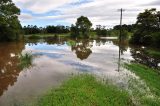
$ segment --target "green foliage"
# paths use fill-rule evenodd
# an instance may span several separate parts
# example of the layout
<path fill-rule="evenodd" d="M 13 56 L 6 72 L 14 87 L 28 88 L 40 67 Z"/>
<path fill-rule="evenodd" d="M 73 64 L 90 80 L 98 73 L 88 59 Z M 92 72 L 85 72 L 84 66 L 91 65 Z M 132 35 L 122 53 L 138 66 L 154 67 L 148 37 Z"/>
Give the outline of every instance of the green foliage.
<path fill-rule="evenodd" d="M 68 42 L 67 40 L 67 45 L 70 46 L 75 46 L 76 45 L 76 41 L 70 40 Z"/>
<path fill-rule="evenodd" d="M 151 34 L 152 38 L 152 44 L 151 45 L 155 47 L 160 48 L 160 32 L 155 32 Z"/>
<path fill-rule="evenodd" d="M 105 26 L 97 25 L 96 28 L 96 32 L 98 36 L 106 36 L 107 34 L 107 29 L 106 31 Z"/>
<path fill-rule="evenodd" d="M 122 29 L 127 31 L 131 33 L 133 33 L 136 27 L 135 28 L 135 24 L 129 25 L 123 24 L 125 25 L 120 26 L 120 25 L 113 26 L 115 27 L 112 29 L 119 30 L 121 29 L 122 26 Z"/>
<path fill-rule="evenodd" d="M 111 28 L 108 32 L 110 36 L 119 36 L 120 32 L 119 30 L 112 29 Z"/>
<path fill-rule="evenodd" d="M 23 54 L 21 54 L 20 57 L 20 66 L 22 69 L 27 68 L 29 68 L 32 64 L 33 56 L 31 54 L 27 53 Z"/>
<path fill-rule="evenodd" d="M 41 37 L 36 35 L 32 35 L 27 38 L 29 39 L 41 39 Z"/>
<path fill-rule="evenodd" d="M 71 37 L 74 38 L 78 37 L 79 36 L 79 32 L 78 28 L 74 25 L 72 23 L 71 28 Z"/>
<path fill-rule="evenodd" d="M 145 52 L 147 52 L 149 56 L 151 56 L 155 58 L 160 58 L 160 51 L 150 50 L 152 49 L 147 49 L 147 51 Z"/>
<path fill-rule="evenodd" d="M 128 31 L 126 30 L 122 30 L 121 39 L 123 40 L 127 40 L 129 37 L 130 36 Z"/>
<path fill-rule="evenodd" d="M 89 36 L 89 35 L 92 25 L 91 21 L 86 17 L 82 16 L 78 18 L 76 24 L 76 25 L 74 28 L 73 26 L 74 30 L 73 31 L 72 29 L 73 33 L 78 34 L 78 36 L 85 38 L 88 38 Z"/>
<path fill-rule="evenodd" d="M 114 86 L 107 83 L 108 84 L 105 84 L 101 82 L 96 80 L 96 78 L 91 75 L 79 75 L 73 77 L 62 85 L 62 86 L 54 90 L 49 91 L 46 95 L 45 95 L 38 101 L 37 106 L 107 106 L 105 105 L 112 106 L 128 106 L 132 105 L 132 103 L 127 93 L 121 90 L 120 90 Z"/>
<path fill-rule="evenodd" d="M 25 26 L 24 25 L 23 30 L 25 34 L 25 35 L 34 34 L 58 34 L 69 33 L 70 31 L 70 27 L 69 26 L 57 25 L 58 26 L 51 25 L 53 26 L 49 25 L 51 26 L 41 27 L 37 27 L 36 25 L 32 26 L 34 25 L 27 25 L 29 26 Z"/>
<path fill-rule="evenodd" d="M 20 9 L 18 9 L 12 1 L 13 0 L 1 0 L 0 3 L 0 40 L 9 41 L 13 40 L 17 40 L 21 38 L 20 34 L 21 32 L 21 27 L 20 23 L 18 19 L 18 15 L 20 15 Z"/>
<path fill-rule="evenodd" d="M 134 33 L 132 37 L 130 42 L 134 44 L 142 44 L 147 46 L 151 46 L 160 47 L 159 44 L 160 46 L 159 40 L 160 42 L 160 14 L 159 16 L 160 12 L 158 10 L 157 12 L 155 8 L 153 8 L 149 10 L 147 9 L 146 8 L 145 12 L 141 13 L 138 15 L 136 24 L 137 28 L 136 32 Z"/>

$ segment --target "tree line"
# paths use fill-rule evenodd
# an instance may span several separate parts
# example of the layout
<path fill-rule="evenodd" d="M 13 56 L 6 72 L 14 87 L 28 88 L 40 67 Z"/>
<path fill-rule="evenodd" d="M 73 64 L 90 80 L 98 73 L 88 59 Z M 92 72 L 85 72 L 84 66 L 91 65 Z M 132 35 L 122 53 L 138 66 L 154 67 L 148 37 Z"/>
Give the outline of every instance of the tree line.
<path fill-rule="evenodd" d="M 19 40 L 24 37 L 23 36 L 23 35 L 43 33 L 45 34 L 48 33 L 58 34 L 63 33 L 70 33 L 70 36 L 74 38 L 89 38 L 92 33 L 93 35 L 93 33 L 99 37 L 104 36 L 110 36 L 108 35 L 118 36 L 120 28 L 122 28 L 122 37 L 123 39 L 130 38 L 130 43 L 135 44 L 141 45 L 152 46 L 160 48 L 160 11 L 158 11 L 154 8 L 150 9 L 147 9 L 143 12 L 138 14 L 137 21 L 135 24 L 129 25 L 122 25 L 122 27 L 118 25 L 115 26 L 111 29 L 106 29 L 106 27 L 105 26 L 97 25 L 95 29 L 92 28 L 92 22 L 87 18 L 89 17 L 82 16 L 78 18 L 77 19 L 76 23 L 69 26 L 58 25 L 56 26 L 52 25 L 44 27 L 38 27 L 35 25 L 30 25 L 22 27 L 19 20 L 18 21 L 18 17 L 20 14 L 20 9 L 16 7 L 12 0 L 1 0 L 0 3 L 0 40 L 3 41 L 8 41 Z"/>
<path fill-rule="evenodd" d="M 33 34 L 37 34 L 41 33 L 46 34 L 50 33 L 51 34 L 72 33 L 70 34 L 72 38 L 76 38 L 79 37 L 84 38 L 88 38 L 91 32 L 93 32 L 99 36 L 106 36 L 107 34 L 107 30 L 105 26 L 97 25 L 95 29 L 93 27 L 92 29 L 92 24 L 90 20 L 86 17 L 84 16 L 82 16 L 78 18 L 76 23 L 74 24 L 76 25 L 73 24 L 70 26 L 57 25 L 57 26 L 52 25 L 44 27 L 38 27 L 35 25 L 31 25 L 25 26 L 22 28 L 25 35 Z"/>
<path fill-rule="evenodd" d="M 59 25 L 57 26 L 52 25 L 45 27 L 38 27 L 35 25 L 27 25 L 29 26 L 25 26 L 21 29 L 23 29 L 23 33 L 26 35 L 33 34 L 38 34 L 43 33 L 41 34 L 52 33 L 56 34 L 65 33 L 69 33 L 70 31 L 70 27 L 68 26 Z"/>

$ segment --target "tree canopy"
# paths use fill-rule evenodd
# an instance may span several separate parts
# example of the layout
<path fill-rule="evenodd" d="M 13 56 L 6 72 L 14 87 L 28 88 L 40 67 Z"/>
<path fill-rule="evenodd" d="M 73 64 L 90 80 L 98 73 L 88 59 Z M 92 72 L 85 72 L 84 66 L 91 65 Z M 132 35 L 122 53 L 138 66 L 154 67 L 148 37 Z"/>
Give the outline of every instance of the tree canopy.
<path fill-rule="evenodd" d="M 87 37 L 89 33 L 92 26 L 92 25 L 91 21 L 86 17 L 82 16 L 78 18 L 76 23 L 76 27 L 77 27 L 80 33 L 82 33 L 82 36 L 86 37 L 86 35 Z"/>
<path fill-rule="evenodd" d="M 10 41 L 11 40 L 16 40 L 20 39 L 20 33 L 21 25 L 18 19 L 18 15 L 20 15 L 20 9 L 16 7 L 14 3 L 13 4 L 12 0 L 1 0 L 0 3 L 0 40 Z"/>
<path fill-rule="evenodd" d="M 150 9 L 146 9 L 143 13 L 141 13 L 138 15 L 136 25 L 137 27 L 135 32 L 131 39 L 131 43 L 138 44 L 148 45 L 152 45 L 158 47 L 160 47 L 160 11 L 158 11 L 154 8 Z"/>

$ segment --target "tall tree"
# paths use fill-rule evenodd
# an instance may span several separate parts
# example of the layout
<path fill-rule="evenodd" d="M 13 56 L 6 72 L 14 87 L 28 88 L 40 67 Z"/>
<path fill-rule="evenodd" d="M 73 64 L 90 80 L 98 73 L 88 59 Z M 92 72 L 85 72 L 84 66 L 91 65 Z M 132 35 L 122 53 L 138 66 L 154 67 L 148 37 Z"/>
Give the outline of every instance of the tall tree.
<path fill-rule="evenodd" d="M 12 40 L 16 40 L 20 39 L 20 35 L 21 27 L 20 23 L 18 19 L 18 15 L 20 15 L 20 9 L 16 7 L 14 3 L 13 4 L 12 0 L 0 0 L 0 40 L 6 40 L 8 41 Z"/>
<path fill-rule="evenodd" d="M 76 27 L 80 30 L 78 31 L 82 33 L 82 36 L 87 37 L 89 33 L 92 26 L 92 25 L 91 21 L 86 17 L 82 16 L 78 18 L 76 23 Z"/>
<path fill-rule="evenodd" d="M 155 46 L 160 45 L 160 18 L 159 11 L 155 11 L 157 10 L 154 8 L 150 9 L 146 9 L 143 13 L 141 13 L 138 15 L 136 24 L 137 28 L 136 32 L 134 34 L 131 39 L 131 43 L 138 44 L 150 45 L 154 45 Z"/>

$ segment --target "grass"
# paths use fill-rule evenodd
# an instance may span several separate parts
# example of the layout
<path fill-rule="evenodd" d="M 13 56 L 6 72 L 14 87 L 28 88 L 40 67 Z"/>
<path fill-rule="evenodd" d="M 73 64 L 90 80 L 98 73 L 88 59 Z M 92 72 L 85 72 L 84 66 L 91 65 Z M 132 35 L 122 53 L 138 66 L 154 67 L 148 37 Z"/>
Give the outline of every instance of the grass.
<path fill-rule="evenodd" d="M 54 36 L 59 37 L 63 37 L 61 38 L 70 36 L 70 33 L 65 33 L 67 34 L 37 34 L 25 35 L 26 38 L 33 39 L 41 39 L 51 37 L 56 37 Z"/>
<path fill-rule="evenodd" d="M 149 68 L 146 66 L 139 64 L 134 63 L 130 64 L 127 64 L 125 65 L 127 68 L 138 76 L 146 83 L 149 88 L 151 92 L 153 97 L 155 97 L 154 99 L 152 98 L 153 99 L 143 98 L 141 99 L 141 103 L 146 105 L 149 106 L 159 106 L 160 102 L 160 76 L 157 71 L 157 70 Z"/>
<path fill-rule="evenodd" d="M 160 59 L 160 52 L 158 51 L 153 50 L 149 49 L 148 48 L 147 52 L 149 55 L 156 58 L 157 57 L 158 58 L 159 57 Z"/>
<path fill-rule="evenodd" d="M 46 94 L 40 98 L 36 106 L 128 106 L 132 105 L 132 103 L 128 94 L 127 93 L 127 92 L 121 90 L 114 86 L 107 83 L 106 84 L 99 81 L 93 76 L 91 75 L 79 75 L 71 78 L 67 81 L 61 86 L 59 88 L 48 91 L 47 94 Z"/>
<path fill-rule="evenodd" d="M 31 39 L 41 39 L 51 37 L 56 37 L 67 38 L 71 37 L 71 34 L 69 33 L 63 33 L 65 34 L 61 33 L 63 34 L 37 34 L 25 35 L 26 38 Z M 98 37 L 95 32 L 91 32 L 89 38 L 93 39 L 97 39 Z"/>
<path fill-rule="evenodd" d="M 21 54 L 20 57 L 20 66 L 22 69 L 27 68 L 29 68 L 32 64 L 33 56 L 31 54 L 27 53 L 23 54 Z"/>

